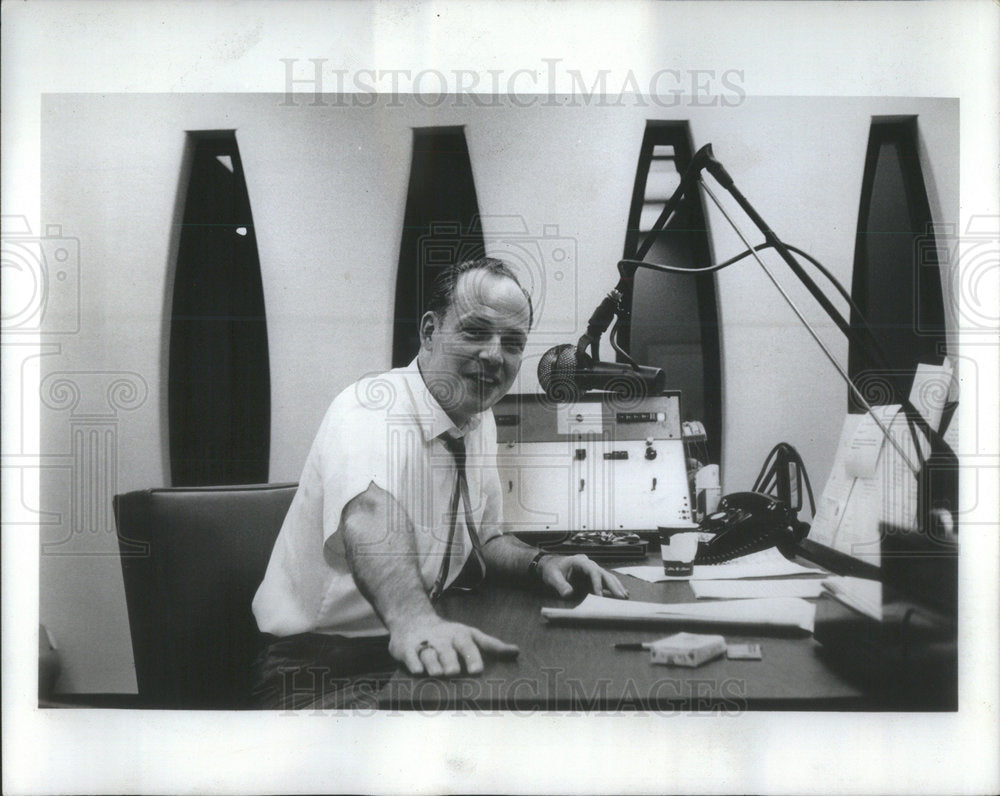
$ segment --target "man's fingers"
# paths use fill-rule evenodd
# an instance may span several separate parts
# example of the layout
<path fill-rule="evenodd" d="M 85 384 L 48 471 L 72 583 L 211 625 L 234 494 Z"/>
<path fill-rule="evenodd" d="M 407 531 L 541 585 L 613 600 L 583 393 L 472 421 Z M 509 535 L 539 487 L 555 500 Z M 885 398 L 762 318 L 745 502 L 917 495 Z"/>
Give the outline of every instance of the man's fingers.
<path fill-rule="evenodd" d="M 439 676 L 443 674 L 443 668 L 439 660 L 437 651 L 432 647 L 428 646 L 420 647 L 419 655 L 427 674 L 433 677 Z"/>
<path fill-rule="evenodd" d="M 629 599 L 629 593 L 621 582 L 618 577 L 607 571 L 602 571 L 605 583 L 609 591 L 616 597 L 622 599 Z"/>
<path fill-rule="evenodd" d="M 454 676 L 460 674 L 462 669 L 455 649 L 453 645 L 443 645 L 441 649 L 437 650 L 440 663 L 442 667 L 442 672 L 444 676 Z M 454 644 L 455 640 L 451 642 Z"/>
<path fill-rule="evenodd" d="M 425 675 L 431 677 L 454 677 L 466 672 L 471 675 L 479 675 L 484 669 L 484 653 L 510 658 L 518 655 L 518 648 L 466 625 L 444 622 L 427 632 L 409 634 L 405 644 L 401 638 L 397 647 L 389 647 L 397 660 L 402 660 L 412 675 Z M 409 639 L 426 639 L 418 643 Z"/>
<path fill-rule="evenodd" d="M 490 653 L 498 657 L 510 658 L 515 657 L 519 654 L 519 648 L 515 645 L 509 644 L 476 629 L 472 628 L 472 637 L 480 649 Z"/>
<path fill-rule="evenodd" d="M 483 670 L 483 661 L 478 647 L 471 635 L 468 637 L 456 638 L 454 645 L 456 649 L 464 661 L 466 671 L 470 674 L 480 674 Z"/>
<path fill-rule="evenodd" d="M 592 593 L 599 596 L 603 595 L 603 581 L 601 569 L 595 565 L 591 565 L 588 569 L 588 573 L 591 581 Z"/>
<path fill-rule="evenodd" d="M 561 597 L 568 597 L 572 595 L 573 591 L 573 587 L 567 579 L 560 566 L 553 566 L 549 571 L 551 574 L 550 584 Z"/>
<path fill-rule="evenodd" d="M 412 649 L 406 649 L 404 653 L 404 661 L 407 668 L 411 674 L 418 675 L 423 673 L 424 668 L 420 660 L 418 650 L 410 648 Z"/>

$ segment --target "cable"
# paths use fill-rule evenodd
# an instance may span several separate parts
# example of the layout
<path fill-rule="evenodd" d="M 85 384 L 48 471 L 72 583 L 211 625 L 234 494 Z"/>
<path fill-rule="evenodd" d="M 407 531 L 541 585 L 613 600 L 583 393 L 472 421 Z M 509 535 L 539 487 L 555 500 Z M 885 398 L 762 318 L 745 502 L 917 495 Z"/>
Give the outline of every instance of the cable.
<path fill-rule="evenodd" d="M 752 254 L 775 246 L 770 242 L 765 242 L 744 251 L 725 261 L 710 266 L 696 267 L 692 268 L 680 266 L 674 266 L 638 260 L 622 259 L 619 263 L 619 268 L 623 265 L 631 267 L 646 267 L 652 270 L 689 274 L 706 274 L 715 272 L 736 263 Z M 852 310 L 865 325 L 869 325 L 861 310 L 843 286 L 819 260 L 797 247 L 785 243 L 785 247 L 790 251 L 804 258 L 823 274 L 848 304 Z"/>
<path fill-rule="evenodd" d="M 692 267 L 673 266 L 641 260 L 623 259 L 618 262 L 619 271 L 624 274 L 623 266 L 635 269 L 643 267 L 662 272 L 685 274 L 707 274 L 716 272 L 758 252 L 776 246 L 771 242 L 765 242 L 745 250 L 723 262 L 708 266 Z M 811 264 L 828 280 L 847 303 L 861 325 L 871 328 L 867 318 L 843 286 L 825 266 L 816 258 L 795 246 L 784 244 L 787 249 L 804 258 Z M 611 345 L 615 352 L 628 364 L 636 367 L 636 361 L 618 343 L 618 329 L 623 317 L 619 311 L 614 326 L 609 335 Z"/>
<path fill-rule="evenodd" d="M 624 274 L 624 267 L 635 269 L 643 267 L 662 272 L 685 274 L 703 274 L 714 273 L 762 250 L 775 247 L 776 243 L 767 241 L 747 249 L 723 262 L 708 266 L 694 268 L 653 263 L 642 260 L 623 259 L 618 262 L 619 271 Z M 815 267 L 837 291 L 847 303 L 861 325 L 867 328 L 871 327 L 864 314 L 841 283 L 836 278 L 819 260 L 797 247 L 781 242 L 787 250 L 803 258 Z M 915 424 L 925 429 L 929 436 L 936 434 L 926 423 L 908 404 L 904 397 L 904 404 L 908 421 L 907 425 L 919 460 L 923 463 L 924 456 L 916 434 Z M 897 442 L 889 435 L 888 431 L 876 417 L 876 422 L 913 472 L 917 472 L 910 461 Z M 634 360 L 617 345 L 617 332 L 621 318 L 620 314 L 612 331 L 612 345 L 617 353 L 634 365 Z M 885 359 L 885 355 L 874 338 L 873 343 Z M 807 486 L 810 492 L 810 501 L 812 501 L 811 488 L 807 481 Z M 831 359 L 834 365 L 841 370 L 835 361 Z M 757 257 L 758 262 L 763 266 L 763 262 Z M 858 393 L 861 403 L 865 403 Z M 775 283 L 781 292 L 780 286 Z M 821 348 L 826 348 L 820 343 Z"/>
<path fill-rule="evenodd" d="M 638 367 L 636 361 L 622 348 L 618 342 L 618 337 L 619 323 L 616 322 L 609 335 L 609 341 L 614 351 L 628 364 L 634 367 Z"/>
<path fill-rule="evenodd" d="M 786 458 L 785 464 L 793 463 L 797 466 L 797 471 L 805 485 L 809 501 L 811 514 L 815 517 L 815 503 L 810 481 L 804 464 L 796 449 L 788 443 L 781 442 L 774 446 L 767 456 L 755 481 L 752 491 L 768 495 L 774 487 L 779 476 L 778 468 L 780 455 L 784 454 Z M 789 507 L 797 511 L 801 506 L 801 501 L 799 507 Z"/>

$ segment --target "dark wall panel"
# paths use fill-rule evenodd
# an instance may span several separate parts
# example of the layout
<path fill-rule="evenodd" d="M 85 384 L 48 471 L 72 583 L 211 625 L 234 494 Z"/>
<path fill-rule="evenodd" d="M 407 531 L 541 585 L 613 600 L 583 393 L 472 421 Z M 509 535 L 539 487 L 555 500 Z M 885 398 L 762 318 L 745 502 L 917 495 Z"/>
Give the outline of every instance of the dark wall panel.
<path fill-rule="evenodd" d="M 168 401 L 171 481 L 174 486 L 262 483 L 268 480 L 270 429 L 270 386 L 267 329 L 259 260 L 248 194 L 234 132 L 191 133 L 193 153 L 178 249 L 171 311 Z"/>

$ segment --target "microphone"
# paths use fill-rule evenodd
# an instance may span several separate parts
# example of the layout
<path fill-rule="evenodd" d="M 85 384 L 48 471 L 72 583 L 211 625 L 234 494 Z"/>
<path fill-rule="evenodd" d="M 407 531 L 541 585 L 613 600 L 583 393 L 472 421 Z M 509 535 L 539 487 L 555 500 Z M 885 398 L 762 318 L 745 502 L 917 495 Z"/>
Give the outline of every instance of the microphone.
<path fill-rule="evenodd" d="M 556 402 L 572 402 L 591 390 L 599 390 L 613 393 L 618 397 L 632 400 L 663 393 L 667 379 L 662 369 L 650 367 L 595 361 L 576 345 L 564 344 L 548 349 L 540 359 L 537 371 L 539 381 L 548 398 Z"/>

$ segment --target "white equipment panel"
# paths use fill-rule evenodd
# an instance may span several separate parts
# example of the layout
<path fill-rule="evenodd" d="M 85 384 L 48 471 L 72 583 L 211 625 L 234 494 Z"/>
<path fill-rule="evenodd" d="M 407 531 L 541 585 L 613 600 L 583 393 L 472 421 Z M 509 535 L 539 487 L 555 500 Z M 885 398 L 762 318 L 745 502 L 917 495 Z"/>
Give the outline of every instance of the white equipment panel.
<path fill-rule="evenodd" d="M 638 399 L 597 394 L 569 404 L 554 404 L 541 395 L 508 395 L 493 408 L 498 430 L 498 465 L 504 501 L 504 517 L 513 532 L 639 531 L 692 522 L 691 505 L 680 419 L 679 392 Z"/>

